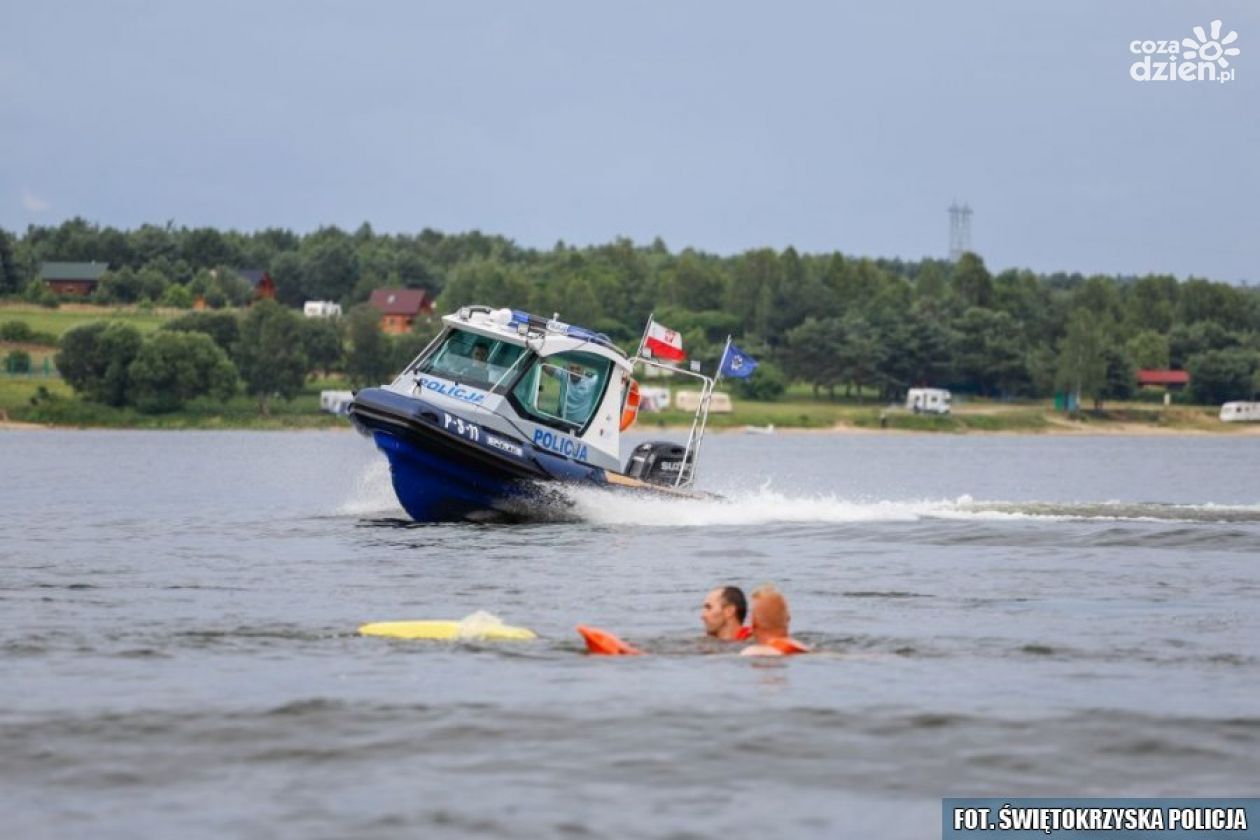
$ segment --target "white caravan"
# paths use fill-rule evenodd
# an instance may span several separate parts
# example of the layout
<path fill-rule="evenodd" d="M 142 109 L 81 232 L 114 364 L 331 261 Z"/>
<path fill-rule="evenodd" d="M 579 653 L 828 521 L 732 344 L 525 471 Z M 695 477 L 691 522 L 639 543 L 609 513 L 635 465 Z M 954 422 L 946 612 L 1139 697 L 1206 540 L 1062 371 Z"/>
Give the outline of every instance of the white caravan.
<path fill-rule="evenodd" d="M 916 413 L 924 413 L 944 415 L 950 413 L 951 407 L 951 392 L 945 389 L 929 388 L 910 388 L 907 393 L 905 408 Z"/>
<path fill-rule="evenodd" d="M 1235 401 L 1223 403 L 1219 416 L 1222 422 L 1260 422 L 1260 402 L 1250 402 Z"/>

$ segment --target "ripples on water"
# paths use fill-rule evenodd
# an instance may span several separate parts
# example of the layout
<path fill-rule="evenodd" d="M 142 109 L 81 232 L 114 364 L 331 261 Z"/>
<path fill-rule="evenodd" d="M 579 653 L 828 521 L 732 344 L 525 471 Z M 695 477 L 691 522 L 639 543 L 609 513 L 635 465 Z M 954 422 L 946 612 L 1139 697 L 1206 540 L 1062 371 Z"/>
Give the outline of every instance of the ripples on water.
<path fill-rule="evenodd" d="M 721 437 L 709 441 L 705 476 L 722 500 L 677 503 L 583 490 L 517 524 L 412 525 L 395 505 L 383 461 L 353 435 L 55 433 L 0 436 L 0 467 L 25 504 L 1 512 L 0 802 L 14 836 L 618 836 L 705 836 L 779 830 L 790 836 L 934 837 L 942 795 L 1226 795 L 1257 775 L 1260 497 L 1248 481 L 1260 462 L 1248 440 L 1148 439 Z M 728 581 L 751 587 L 772 579 L 790 594 L 798 633 L 821 653 L 789 661 L 752 662 L 698 636 L 697 609 L 705 590 Z M 360 622 L 404 618 L 458 618 L 481 608 L 541 633 L 533 643 L 411 643 L 357 637 Z M 629 660 L 584 657 L 572 626 L 586 621 L 614 629 L 653 655 Z"/>

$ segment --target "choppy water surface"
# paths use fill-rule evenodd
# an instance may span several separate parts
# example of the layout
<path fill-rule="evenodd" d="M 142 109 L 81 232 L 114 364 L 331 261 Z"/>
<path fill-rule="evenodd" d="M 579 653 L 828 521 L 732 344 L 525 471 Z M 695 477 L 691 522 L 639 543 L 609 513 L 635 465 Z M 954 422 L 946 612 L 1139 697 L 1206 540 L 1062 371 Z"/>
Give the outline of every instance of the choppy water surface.
<path fill-rule="evenodd" d="M 366 440 L 349 433 L 180 433 L 0 432 L 0 809 L 12 836 L 104 837 L 713 836 L 778 829 L 784 836 L 927 837 L 939 832 L 939 798 L 948 795 L 1239 795 L 1260 778 L 1260 447 L 1252 439 L 717 435 L 707 443 L 703 482 L 727 502 L 655 502 L 583 491 L 563 520 L 507 525 L 403 526 L 382 461 Z M 791 597 L 795 628 L 820 654 L 756 663 L 699 639 L 698 604 L 711 586 L 775 581 Z M 542 634 L 532 643 L 403 643 L 355 636 L 363 621 L 458 617 L 485 609 Z M 656 655 L 620 660 L 581 655 L 575 623 L 610 627 Z"/>

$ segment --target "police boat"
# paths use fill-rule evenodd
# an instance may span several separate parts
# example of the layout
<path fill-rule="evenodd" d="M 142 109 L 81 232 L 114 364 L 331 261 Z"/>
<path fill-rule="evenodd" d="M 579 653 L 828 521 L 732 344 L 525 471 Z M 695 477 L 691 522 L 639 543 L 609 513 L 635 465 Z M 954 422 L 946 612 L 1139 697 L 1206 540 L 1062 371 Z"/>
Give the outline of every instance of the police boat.
<path fill-rule="evenodd" d="M 537 504 L 554 504 L 557 484 L 598 486 L 645 494 L 700 497 L 692 488 L 714 383 L 711 377 L 653 359 L 642 343 L 632 358 L 601 333 L 512 309 L 468 306 L 443 318 L 443 330 L 389 385 L 357 391 L 349 408 L 349 418 L 388 458 L 394 492 L 409 516 L 418 522 L 529 516 Z M 621 436 L 637 419 L 640 392 L 633 376 L 635 364 L 663 369 L 701 380 L 701 398 L 685 444 L 656 441 L 637 445 L 622 467 Z"/>

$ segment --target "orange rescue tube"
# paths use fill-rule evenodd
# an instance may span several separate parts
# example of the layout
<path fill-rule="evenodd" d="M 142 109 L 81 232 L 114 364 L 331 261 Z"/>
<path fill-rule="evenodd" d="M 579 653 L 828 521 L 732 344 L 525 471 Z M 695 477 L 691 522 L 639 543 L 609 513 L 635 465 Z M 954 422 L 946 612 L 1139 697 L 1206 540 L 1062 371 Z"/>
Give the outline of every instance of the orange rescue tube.
<path fill-rule="evenodd" d="M 596 655 L 641 655 L 641 651 L 629 645 L 613 634 L 598 628 L 579 625 L 576 629 L 586 642 L 588 653 Z"/>
<path fill-rule="evenodd" d="M 623 401 L 623 405 L 620 423 L 620 430 L 625 431 L 636 421 L 641 399 L 638 381 L 630 378 Z"/>

